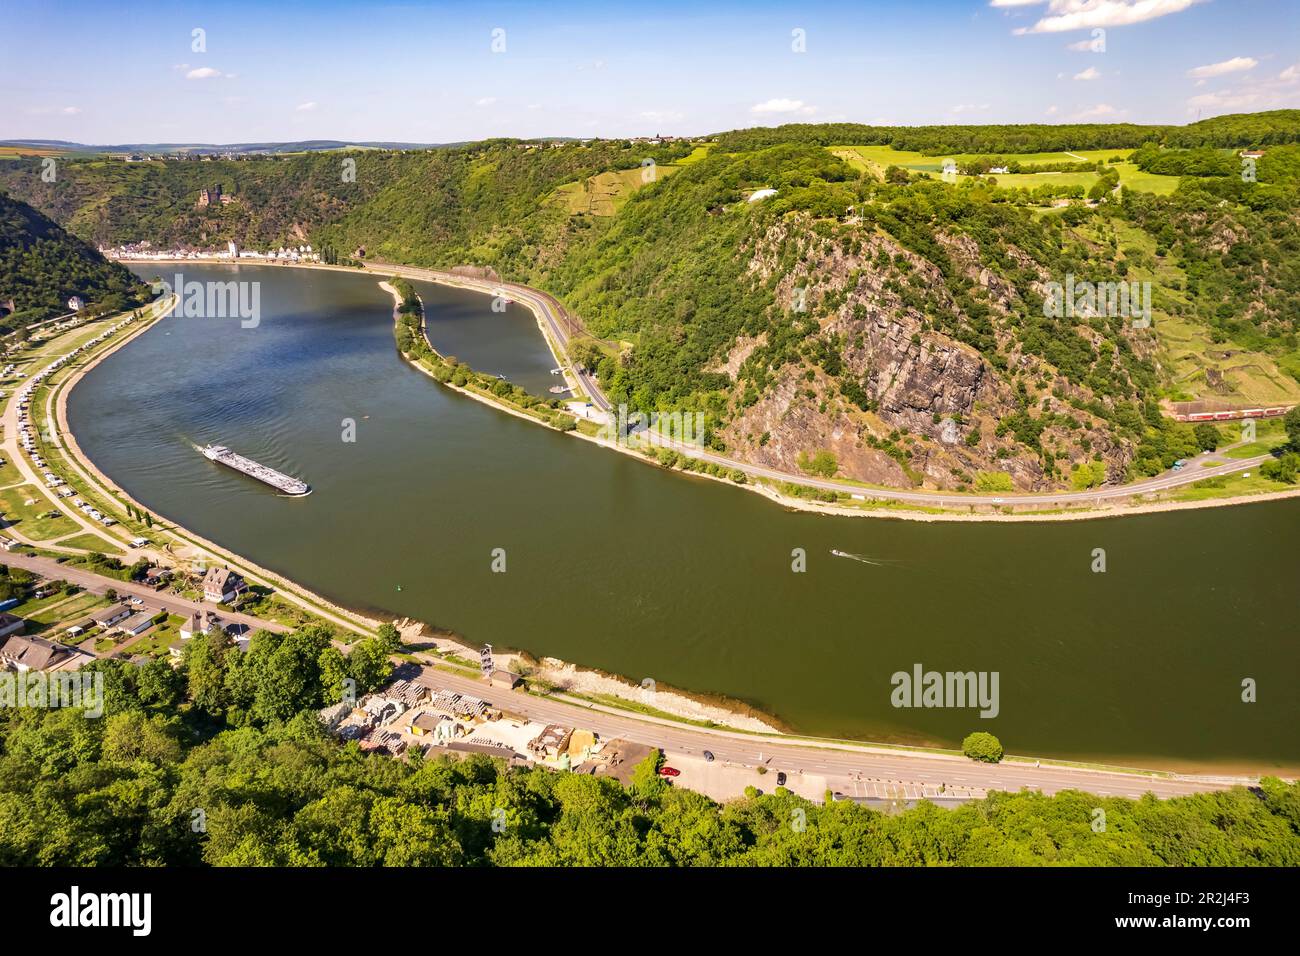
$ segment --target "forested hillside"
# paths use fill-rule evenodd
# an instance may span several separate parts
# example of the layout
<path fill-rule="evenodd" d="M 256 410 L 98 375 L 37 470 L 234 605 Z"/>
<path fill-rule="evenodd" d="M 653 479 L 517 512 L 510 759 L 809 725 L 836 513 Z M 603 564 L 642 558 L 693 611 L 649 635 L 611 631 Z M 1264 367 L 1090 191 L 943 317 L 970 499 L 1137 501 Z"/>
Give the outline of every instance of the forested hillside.
<path fill-rule="evenodd" d="M 13 198 L 0 190 L 0 322 L 6 329 L 67 312 L 67 301 L 72 295 L 80 296 L 92 311 L 118 311 L 148 299 L 148 288 L 122 266 L 107 261 L 94 249 L 28 205 Z"/>
<path fill-rule="evenodd" d="M 457 761 L 369 754 L 327 736 L 312 709 L 337 696 L 340 678 L 350 675 L 362 690 L 385 678 L 391 635 L 368 638 L 345 659 L 330 647 L 328 631 L 309 627 L 289 636 L 258 632 L 247 655 L 204 635 L 193 638 L 179 671 L 164 659 L 141 666 L 107 659 L 84 669 L 105 674 L 107 710 L 101 718 L 88 718 L 78 709 L 0 708 L 0 866 L 264 865 L 409 866 L 619 866 L 1230 865 L 1300 865 L 1300 786 L 1266 778 L 1259 786 L 1167 800 L 1100 797 L 1079 792 L 1000 794 L 947 811 L 928 803 L 892 815 L 844 801 L 812 804 L 780 788 L 724 805 L 666 783 L 649 760 L 636 769 L 628 789 L 607 778 L 537 769 L 510 769 L 479 754 Z M 1107 827 L 1094 832 L 1095 808 L 1105 810 Z"/>
<path fill-rule="evenodd" d="M 1300 145 L 1300 110 L 1219 117 L 1180 128 L 1116 124 L 886 128 L 831 123 L 744 130 L 689 144 L 487 142 L 429 152 L 361 151 L 208 162 L 126 163 L 97 159 L 63 161 L 57 183 L 41 183 L 29 161 L 0 161 L 0 180 L 87 239 L 210 246 L 229 238 L 262 247 L 306 240 L 339 255 L 430 266 L 477 265 L 559 295 L 591 333 L 575 342 L 576 359 L 595 370 L 611 399 L 645 411 L 704 411 L 711 446 L 755 463 L 894 486 L 983 490 L 1082 488 L 1154 474 L 1197 451 L 1203 440 L 1165 415 L 1168 402 L 1207 398 L 1246 404 L 1300 402 Z M 1055 312 L 1044 304 L 1066 282 L 1149 284 L 1151 323 L 1108 309 Z M 888 163 L 900 149 L 908 156 L 962 155 L 960 178 Z M 220 185 L 231 202 L 198 208 L 198 189 Z M 846 144 L 868 149 L 872 162 L 845 162 Z M 1237 153 L 1248 146 L 1264 150 L 1254 167 Z M 1007 175 L 1007 157 L 1038 155 Z"/>

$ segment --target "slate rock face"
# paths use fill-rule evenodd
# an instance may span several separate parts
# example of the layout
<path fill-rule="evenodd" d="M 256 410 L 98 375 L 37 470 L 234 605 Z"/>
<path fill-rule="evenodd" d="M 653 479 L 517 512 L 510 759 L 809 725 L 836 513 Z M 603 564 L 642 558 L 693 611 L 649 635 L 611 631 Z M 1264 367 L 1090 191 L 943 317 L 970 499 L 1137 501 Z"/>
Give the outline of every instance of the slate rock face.
<path fill-rule="evenodd" d="M 1068 380 L 1042 359 L 1019 352 L 1010 319 L 1019 304 L 1014 287 L 980 262 L 978 245 L 968 236 L 940 236 L 953 264 L 986 294 L 1001 368 L 993 366 L 991 356 L 939 330 L 905 293 L 906 287 L 927 289 L 958 323 L 968 320 L 936 265 L 881 234 L 865 236 L 850 250 L 838 238 L 816 235 L 795 218 L 777 224 L 753 242 L 750 274 L 757 282 L 774 283 L 774 298 L 790 312 L 790 321 L 811 316 L 818 325 L 811 344 L 835 351 L 834 374 L 805 355 L 776 369 L 755 402 L 743 407 L 744 363 L 755 349 L 755 339 L 739 339 L 715 367 L 736 381 L 736 413 L 721 433 L 733 453 L 755 463 L 799 474 L 799 456 L 825 450 L 837 455 L 839 475 L 889 487 L 968 488 L 978 471 L 1004 471 L 1018 490 L 1045 490 L 1066 484 L 1047 477 L 1039 453 L 1008 434 L 997 436 L 999 422 L 1021 410 L 1016 382 L 1035 381 L 1030 408 L 1071 414 L 1080 426 L 1068 430 L 1054 424 L 1043 430 L 1041 440 L 1071 460 L 1085 461 L 1100 452 L 1114 481 L 1123 477 L 1132 449 L 1113 438 L 1105 422 L 1072 408 L 1064 399 L 1091 400 L 1092 392 Z M 1017 249 L 1012 257 L 1027 269 L 1037 264 Z M 861 385 L 856 401 L 846 395 L 845 382 Z M 787 246 L 797 243 L 794 267 Z"/>

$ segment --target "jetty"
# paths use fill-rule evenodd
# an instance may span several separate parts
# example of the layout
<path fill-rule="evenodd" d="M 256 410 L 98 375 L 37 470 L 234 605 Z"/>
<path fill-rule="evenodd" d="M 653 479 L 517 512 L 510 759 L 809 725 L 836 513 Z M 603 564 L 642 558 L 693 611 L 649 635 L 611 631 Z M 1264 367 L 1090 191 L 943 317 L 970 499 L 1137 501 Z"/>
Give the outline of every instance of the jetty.
<path fill-rule="evenodd" d="M 231 468 L 268 485 L 289 496 L 302 496 L 310 493 L 311 487 L 306 483 L 237 454 L 226 446 L 209 444 L 201 451 L 208 459 Z"/>

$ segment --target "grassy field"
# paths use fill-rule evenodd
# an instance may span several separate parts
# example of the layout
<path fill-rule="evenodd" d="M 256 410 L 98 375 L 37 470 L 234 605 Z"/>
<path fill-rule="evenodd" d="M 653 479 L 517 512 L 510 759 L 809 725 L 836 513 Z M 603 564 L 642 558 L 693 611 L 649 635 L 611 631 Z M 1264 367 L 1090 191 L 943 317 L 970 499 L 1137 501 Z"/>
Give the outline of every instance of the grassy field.
<path fill-rule="evenodd" d="M 106 599 L 86 592 L 82 592 L 72 597 L 56 601 L 39 610 L 22 614 L 28 621 L 28 633 L 38 633 L 53 629 L 58 625 L 80 624 L 91 612 L 99 608 L 108 606 Z M 63 631 L 64 626 L 57 629 Z"/>
<path fill-rule="evenodd" d="M 661 165 L 653 168 L 653 173 L 641 167 L 625 170 L 603 172 L 582 181 L 566 184 L 558 188 L 551 196 L 550 202 L 563 206 L 571 214 L 584 213 L 599 216 L 611 216 L 617 213 L 635 191 L 679 170 L 679 165 Z M 697 161 L 690 157 L 686 161 Z"/>
<path fill-rule="evenodd" d="M 185 622 L 185 618 L 179 615 L 169 614 L 164 623 L 157 626 L 143 638 L 131 646 L 127 651 L 132 655 L 140 654 L 150 656 L 159 657 L 167 655 L 169 646 L 179 635 L 179 629 Z"/>
<path fill-rule="evenodd" d="M 0 510 L 7 525 L 13 525 L 19 533 L 33 540 L 47 540 L 77 531 L 78 527 L 71 519 L 61 514 L 56 517 L 47 517 L 48 513 L 55 510 L 55 506 L 34 485 L 26 484 L 0 492 Z"/>
<path fill-rule="evenodd" d="M 942 172 L 944 161 L 950 159 L 959 164 L 978 157 L 974 154 L 954 154 L 950 156 L 927 156 L 917 152 L 896 150 L 889 146 L 842 145 L 830 147 L 830 151 L 853 167 L 881 177 L 888 166 L 894 165 L 911 171 L 937 174 Z M 1097 180 L 1097 174 L 1091 173 L 1031 173 L 995 174 L 998 185 L 1008 188 L 1034 188 L 1043 184 L 1064 185 L 1080 185 L 1088 190 Z M 1133 150 L 1086 150 L 1070 153 L 1063 152 L 1019 154 L 999 154 L 1025 165 L 1088 161 L 1107 161 L 1115 156 L 1127 157 Z M 1172 193 L 1178 183 L 1178 177 L 1160 176 L 1143 172 L 1129 162 L 1113 164 L 1120 176 L 1121 185 L 1137 190 L 1161 194 Z"/>
<path fill-rule="evenodd" d="M 1090 172 L 1044 172 L 1039 173 L 999 174 L 990 177 L 1001 188 L 1021 188 L 1032 189 L 1042 185 L 1065 186 L 1081 186 L 1086 190 L 1098 181 L 1097 174 Z"/>
<path fill-rule="evenodd" d="M 107 555 L 118 556 L 125 554 L 125 549 L 99 536 L 88 533 L 69 538 L 59 541 L 60 546 L 99 552 Z"/>
<path fill-rule="evenodd" d="M 30 156 L 39 157 L 64 155 L 65 151 L 56 149 L 25 146 L 4 145 L 0 147 L 0 156 Z"/>
<path fill-rule="evenodd" d="M 15 464 L 6 457 L 4 465 L 0 467 L 0 488 L 17 484 L 23 481 L 22 475 Z"/>
<path fill-rule="evenodd" d="M 1256 469 L 1251 469 L 1247 478 L 1240 473 L 1220 478 L 1206 479 L 1192 485 L 1172 490 L 1164 495 L 1162 500 L 1181 501 L 1199 501 L 1288 490 L 1296 487 L 1267 479 L 1261 476 Z"/>
<path fill-rule="evenodd" d="M 1256 422 L 1256 440 L 1224 452 L 1225 457 L 1235 459 L 1245 459 L 1270 452 L 1288 442 L 1283 421 L 1279 419 L 1271 419 Z M 1242 432 L 1239 424 L 1219 428 L 1222 434 L 1233 436 L 1232 441 Z"/>
<path fill-rule="evenodd" d="M 1177 187 L 1180 177 L 1153 174 L 1142 171 L 1135 165 L 1131 163 L 1121 163 L 1112 166 L 1119 174 L 1121 186 L 1137 191 L 1154 193 L 1160 195 L 1170 195 Z"/>

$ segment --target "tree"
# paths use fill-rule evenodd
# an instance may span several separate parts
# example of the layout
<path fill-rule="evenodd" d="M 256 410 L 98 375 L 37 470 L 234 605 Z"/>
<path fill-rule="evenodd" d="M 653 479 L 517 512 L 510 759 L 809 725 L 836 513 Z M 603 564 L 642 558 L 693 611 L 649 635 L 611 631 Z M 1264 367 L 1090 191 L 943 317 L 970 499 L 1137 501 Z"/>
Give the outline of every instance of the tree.
<path fill-rule="evenodd" d="M 1289 452 L 1275 460 L 1264 462 L 1260 469 L 1260 473 L 1266 478 L 1288 484 L 1295 484 L 1300 473 L 1300 454 Z"/>
<path fill-rule="evenodd" d="M 1198 423 L 1194 429 L 1194 437 L 1200 449 L 1207 451 L 1214 451 L 1219 445 L 1221 439 L 1218 429 L 1211 423 Z"/>
<path fill-rule="evenodd" d="M 214 717 L 223 716 L 230 697 L 226 688 L 226 676 L 230 655 L 237 652 L 224 631 L 215 628 L 209 633 L 192 636 L 183 658 L 187 681 L 187 693 L 194 705 Z"/>
<path fill-rule="evenodd" d="M 392 665 L 389 659 L 390 653 L 379 638 L 366 638 L 356 644 L 347 657 L 349 674 L 356 683 L 356 690 L 359 695 L 371 692 L 387 682 L 392 672 Z"/>
<path fill-rule="evenodd" d="M 962 746 L 963 753 L 972 760 L 991 763 L 997 763 L 1001 761 L 1004 752 L 999 740 L 992 734 L 985 732 L 974 732 L 966 737 Z"/>
<path fill-rule="evenodd" d="M 1292 449 L 1300 452 L 1300 404 L 1288 411 L 1284 419 L 1284 426 Z"/>
<path fill-rule="evenodd" d="M 378 628 L 376 632 L 376 636 L 389 653 L 396 653 L 401 647 L 401 635 L 397 628 L 391 622 L 384 622 Z"/>

